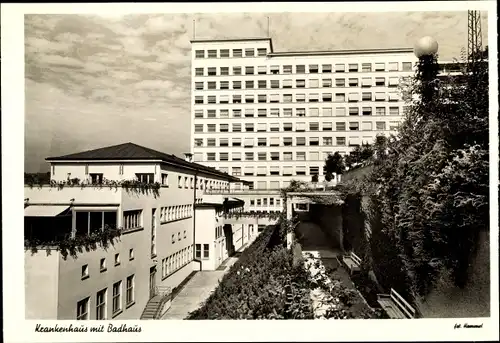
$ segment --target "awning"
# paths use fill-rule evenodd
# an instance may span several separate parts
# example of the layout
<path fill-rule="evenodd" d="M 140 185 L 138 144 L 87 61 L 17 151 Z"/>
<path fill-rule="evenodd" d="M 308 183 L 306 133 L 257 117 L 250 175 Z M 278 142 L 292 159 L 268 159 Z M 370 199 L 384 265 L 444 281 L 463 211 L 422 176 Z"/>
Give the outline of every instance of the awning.
<path fill-rule="evenodd" d="M 25 217 L 54 217 L 62 214 L 68 210 L 70 206 L 64 205 L 45 205 L 47 206 L 39 205 L 31 205 L 25 208 Z"/>

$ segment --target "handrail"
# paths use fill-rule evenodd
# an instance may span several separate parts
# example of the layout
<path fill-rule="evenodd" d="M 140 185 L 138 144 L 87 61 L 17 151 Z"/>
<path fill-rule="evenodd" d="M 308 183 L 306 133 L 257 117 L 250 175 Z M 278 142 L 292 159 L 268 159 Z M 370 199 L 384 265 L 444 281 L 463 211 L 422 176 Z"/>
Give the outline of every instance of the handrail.
<path fill-rule="evenodd" d="M 161 297 L 160 302 L 159 302 L 154 315 L 154 319 L 157 319 L 164 304 L 167 300 L 167 296 L 171 294 L 172 294 L 172 288 L 168 286 L 155 286 L 154 288 L 154 292 L 155 296 L 158 295 Z"/>

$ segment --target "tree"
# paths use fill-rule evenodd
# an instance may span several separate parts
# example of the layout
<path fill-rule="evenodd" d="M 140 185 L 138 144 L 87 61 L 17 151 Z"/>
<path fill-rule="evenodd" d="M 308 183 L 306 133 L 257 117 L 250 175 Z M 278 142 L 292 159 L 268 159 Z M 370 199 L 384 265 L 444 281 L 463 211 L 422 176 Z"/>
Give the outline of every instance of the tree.
<path fill-rule="evenodd" d="M 343 158 L 338 151 L 333 154 L 329 154 L 326 159 L 325 162 L 324 168 L 325 174 L 325 178 L 328 182 L 329 181 L 333 179 L 333 174 L 339 175 L 343 174 L 345 170 L 345 166 Z"/>
<path fill-rule="evenodd" d="M 313 183 L 317 183 L 319 180 L 318 174 L 313 174 L 311 178 L 311 182 Z"/>

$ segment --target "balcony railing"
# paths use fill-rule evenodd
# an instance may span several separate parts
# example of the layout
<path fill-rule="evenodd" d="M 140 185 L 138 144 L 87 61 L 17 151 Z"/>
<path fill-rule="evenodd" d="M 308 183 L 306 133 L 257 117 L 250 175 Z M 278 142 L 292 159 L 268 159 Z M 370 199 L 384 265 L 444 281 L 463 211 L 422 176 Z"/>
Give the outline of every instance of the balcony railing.
<path fill-rule="evenodd" d="M 225 189 L 210 189 L 204 190 L 205 195 L 206 194 L 261 194 L 276 193 L 280 192 L 281 189 L 277 188 L 271 188 L 267 189 L 247 189 L 243 190 L 229 189 L 231 190 Z"/>

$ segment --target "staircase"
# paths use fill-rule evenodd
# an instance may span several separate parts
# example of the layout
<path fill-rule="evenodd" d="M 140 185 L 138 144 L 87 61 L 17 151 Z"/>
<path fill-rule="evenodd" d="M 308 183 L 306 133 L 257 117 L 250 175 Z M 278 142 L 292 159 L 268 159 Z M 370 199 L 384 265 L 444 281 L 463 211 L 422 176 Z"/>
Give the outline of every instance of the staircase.
<path fill-rule="evenodd" d="M 140 318 L 142 320 L 154 320 L 158 319 L 162 313 L 162 308 L 167 302 L 171 302 L 172 293 L 170 287 L 157 286 L 155 289 L 155 295 L 150 299 L 146 305 Z"/>

